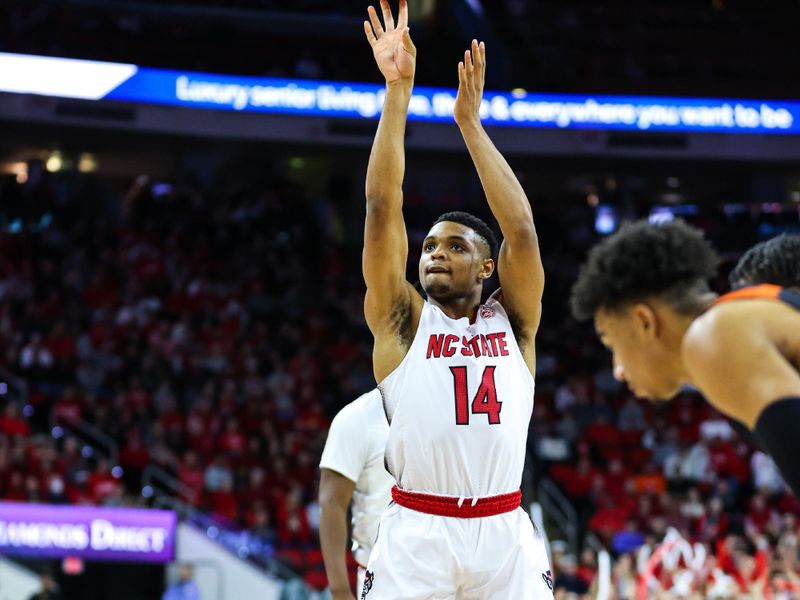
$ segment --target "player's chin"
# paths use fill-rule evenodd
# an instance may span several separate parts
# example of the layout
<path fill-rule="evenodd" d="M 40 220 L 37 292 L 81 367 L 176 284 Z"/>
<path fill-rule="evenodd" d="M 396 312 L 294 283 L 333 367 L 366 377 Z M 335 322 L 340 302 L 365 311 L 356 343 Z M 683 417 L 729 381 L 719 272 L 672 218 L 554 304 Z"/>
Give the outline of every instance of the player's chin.
<path fill-rule="evenodd" d="M 449 282 L 440 280 L 442 278 L 432 277 L 430 273 L 426 279 L 425 290 L 429 297 L 436 299 L 444 298 L 449 296 L 452 290 L 452 287 Z M 432 275 L 438 275 L 437 273 Z"/>
<path fill-rule="evenodd" d="M 649 394 L 646 398 L 648 401 L 658 404 L 662 404 L 670 401 L 677 395 L 681 388 L 669 387 Z"/>

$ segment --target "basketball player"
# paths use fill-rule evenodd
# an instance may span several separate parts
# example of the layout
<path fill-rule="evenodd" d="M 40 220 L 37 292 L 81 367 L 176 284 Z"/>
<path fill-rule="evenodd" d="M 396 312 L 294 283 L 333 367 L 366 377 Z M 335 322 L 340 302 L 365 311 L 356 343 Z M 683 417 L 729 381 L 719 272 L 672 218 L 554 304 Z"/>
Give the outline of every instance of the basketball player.
<path fill-rule="evenodd" d="M 347 542 L 347 512 L 352 502 L 352 550 L 354 559 L 359 564 L 356 593 L 360 597 L 363 586 L 365 570 L 376 535 L 381 514 L 391 501 L 390 491 L 393 481 L 384 468 L 384 450 L 389 427 L 383 409 L 380 393 L 377 389 L 361 396 L 343 408 L 332 421 L 320 462 L 321 474 L 319 495 L 320 515 L 320 537 L 326 571 L 332 600 L 354 600 L 347 572 L 344 550 Z"/>
<path fill-rule="evenodd" d="M 717 299 L 706 283 L 715 273 L 718 259 L 701 232 L 679 220 L 657 226 L 642 221 L 625 227 L 593 248 L 573 288 L 571 302 L 573 313 L 577 319 L 593 318 L 600 340 L 612 351 L 614 374 L 638 396 L 655 400 L 667 400 L 687 384 L 697 387 L 718 410 L 752 430 L 758 443 L 770 453 L 796 495 L 800 492 L 800 454 L 797 443 L 797 429 L 800 419 L 800 282 L 797 277 L 800 254 L 798 237 L 785 237 L 757 246 L 745 255 L 732 274 L 732 283 L 740 288 Z"/>
<path fill-rule="evenodd" d="M 800 234 L 783 234 L 756 245 L 744 254 L 729 275 L 729 282 L 733 290 L 764 284 L 770 284 L 788 288 L 800 288 Z"/>
<path fill-rule="evenodd" d="M 447 213 L 436 220 L 422 244 L 418 275 L 427 300 L 405 279 L 408 244 L 402 212 L 405 122 L 413 85 L 416 52 L 408 31 L 406 1 L 402 0 L 396 26 L 387 1 L 382 1 L 383 26 L 372 6 L 364 26 L 377 63 L 386 81 L 385 103 L 369 160 L 366 184 L 367 199 L 363 267 L 366 282 L 365 315 L 374 338 L 373 365 L 390 427 L 385 455 L 387 468 L 397 481 L 392 504 L 383 515 L 367 571 L 361 600 L 552 598 L 552 581 L 542 538 L 520 506 L 520 489 L 528 426 L 533 406 L 535 353 L 534 340 L 539 323 L 544 276 L 530 204 L 513 172 L 482 128 L 479 115 L 484 83 L 485 47 L 474 40 L 458 67 L 459 87 L 453 113 L 485 190 L 490 208 L 505 238 L 498 255 L 494 234 L 482 220 L 462 212 Z M 496 264 L 502 288 L 481 305 L 482 283 L 493 274 Z"/>

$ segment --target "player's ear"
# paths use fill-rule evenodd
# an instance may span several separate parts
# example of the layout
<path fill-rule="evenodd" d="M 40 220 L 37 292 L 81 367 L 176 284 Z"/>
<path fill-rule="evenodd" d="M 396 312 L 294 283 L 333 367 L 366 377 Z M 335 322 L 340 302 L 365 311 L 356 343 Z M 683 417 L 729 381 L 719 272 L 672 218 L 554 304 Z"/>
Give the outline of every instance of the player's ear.
<path fill-rule="evenodd" d="M 495 264 L 494 259 L 488 258 L 483 260 L 478 276 L 480 280 L 485 280 L 489 278 L 493 273 L 495 269 Z"/>
<path fill-rule="evenodd" d="M 632 307 L 632 316 L 635 327 L 638 333 L 647 339 L 652 339 L 658 336 L 659 328 L 659 323 L 657 314 L 650 305 L 643 303 L 638 303 Z"/>

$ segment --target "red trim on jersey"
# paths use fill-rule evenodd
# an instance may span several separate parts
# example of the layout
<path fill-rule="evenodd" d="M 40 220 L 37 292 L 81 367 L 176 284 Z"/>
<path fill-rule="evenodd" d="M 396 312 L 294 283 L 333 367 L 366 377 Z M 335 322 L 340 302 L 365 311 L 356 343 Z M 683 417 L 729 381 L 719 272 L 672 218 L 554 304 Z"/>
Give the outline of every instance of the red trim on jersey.
<path fill-rule="evenodd" d="M 391 491 L 393 500 L 400 506 L 423 513 L 441 516 L 463 518 L 478 518 L 491 516 L 513 511 L 520 506 L 522 495 L 521 490 L 505 494 L 475 499 L 471 498 L 460 498 L 449 496 L 443 496 L 406 491 L 393 486 Z"/>

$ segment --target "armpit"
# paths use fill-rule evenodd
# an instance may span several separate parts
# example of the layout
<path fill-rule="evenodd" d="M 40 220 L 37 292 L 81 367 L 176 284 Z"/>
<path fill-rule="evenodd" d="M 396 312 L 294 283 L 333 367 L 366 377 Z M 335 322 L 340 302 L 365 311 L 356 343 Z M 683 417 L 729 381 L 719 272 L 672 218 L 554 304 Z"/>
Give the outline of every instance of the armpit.
<path fill-rule="evenodd" d="M 411 330 L 411 303 L 406 299 L 398 299 L 393 305 L 389 320 L 391 330 L 396 334 L 400 343 L 408 348 L 413 340 L 413 336 Z"/>
<path fill-rule="evenodd" d="M 523 321 L 519 316 L 512 312 L 507 312 L 511 328 L 521 352 L 524 352 L 527 348 L 527 346 L 530 341 L 529 336 L 526 332 Z"/>

